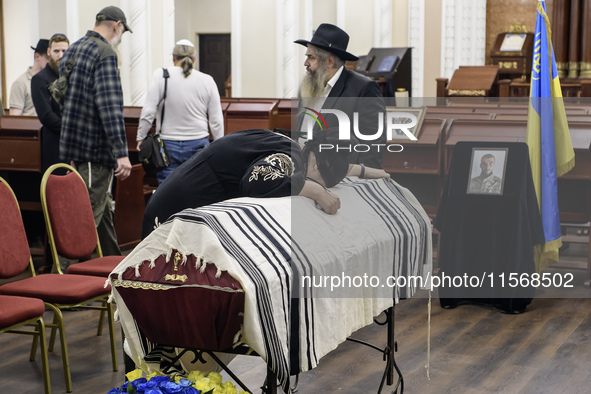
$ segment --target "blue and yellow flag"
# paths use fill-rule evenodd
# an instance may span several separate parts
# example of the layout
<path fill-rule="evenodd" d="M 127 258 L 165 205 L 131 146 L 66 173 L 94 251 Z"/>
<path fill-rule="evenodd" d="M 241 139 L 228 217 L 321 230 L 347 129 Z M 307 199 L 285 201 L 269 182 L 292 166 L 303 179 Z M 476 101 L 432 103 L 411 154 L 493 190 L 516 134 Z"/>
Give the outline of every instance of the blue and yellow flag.
<path fill-rule="evenodd" d="M 569 131 L 551 40 L 551 32 L 549 20 L 546 12 L 544 0 L 538 2 L 535 34 L 530 97 L 530 104 L 528 114 L 527 137 L 532 173 L 543 225 L 545 243 L 536 246 L 536 268 L 538 273 L 549 265 L 558 261 L 558 249 L 562 246 L 557 187 L 557 178 L 571 170 L 574 166 L 574 152 Z"/>

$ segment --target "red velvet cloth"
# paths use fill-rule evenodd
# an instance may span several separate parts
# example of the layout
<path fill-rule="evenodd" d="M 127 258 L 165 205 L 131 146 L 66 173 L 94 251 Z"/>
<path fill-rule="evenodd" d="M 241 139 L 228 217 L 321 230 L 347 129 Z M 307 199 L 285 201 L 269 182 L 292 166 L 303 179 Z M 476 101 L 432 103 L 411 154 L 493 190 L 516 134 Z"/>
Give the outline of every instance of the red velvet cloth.
<path fill-rule="evenodd" d="M 88 275 L 105 277 L 107 277 L 124 258 L 124 256 L 104 256 L 104 257 L 70 265 L 67 269 L 66 274 Z"/>
<path fill-rule="evenodd" d="M 0 286 L 0 294 L 39 298 L 46 302 L 54 304 L 65 304 L 67 305 L 76 304 L 104 295 L 110 295 L 110 286 L 104 287 L 105 279 L 97 276 L 45 274 L 16 281 Z"/>
<path fill-rule="evenodd" d="M 30 258 L 30 251 L 20 211 L 15 198 L 9 186 L 5 182 L 0 182 L 0 278 L 6 279 L 18 275 L 27 269 Z"/>
<path fill-rule="evenodd" d="M 165 279 L 167 274 L 174 274 L 174 252 L 169 262 L 165 262 L 165 256 L 160 256 L 155 263 L 155 268 L 149 268 L 149 262 L 144 262 L 139 268 L 140 277 L 136 277 L 133 267 L 124 272 L 122 279 L 135 282 L 133 286 L 118 286 L 117 289 L 138 325 L 149 340 L 154 343 L 207 350 L 223 350 L 231 348 L 243 322 L 244 296 L 240 283 L 226 272 L 222 272 L 220 278 L 215 277 L 218 268 L 208 263 L 204 272 L 195 268 L 196 256 L 188 255 L 186 264 L 178 264 L 177 275 L 187 275 L 187 282 L 175 282 Z M 174 287 L 166 290 L 159 288 L 158 283 Z M 135 284 L 144 284 L 144 288 L 135 288 Z M 149 284 L 156 284 L 151 288 Z M 200 286 L 187 286 L 188 284 Z"/>
<path fill-rule="evenodd" d="M 35 298 L 31 298 L 1 295 L 0 296 L 0 329 L 4 329 L 31 319 L 37 318 L 43 315 L 45 310 L 45 306 L 42 300 Z"/>
<path fill-rule="evenodd" d="M 76 173 L 69 173 L 65 175 L 50 175 L 47 180 L 46 191 L 46 202 L 58 254 L 69 259 L 81 259 L 90 256 L 97 244 L 97 235 L 91 203 L 85 183 Z"/>

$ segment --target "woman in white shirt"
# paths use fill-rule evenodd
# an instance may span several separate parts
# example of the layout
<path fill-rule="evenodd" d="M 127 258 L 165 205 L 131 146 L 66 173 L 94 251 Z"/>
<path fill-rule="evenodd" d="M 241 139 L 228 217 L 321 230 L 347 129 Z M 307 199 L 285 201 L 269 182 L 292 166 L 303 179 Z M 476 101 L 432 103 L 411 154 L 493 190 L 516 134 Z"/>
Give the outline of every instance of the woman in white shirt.
<path fill-rule="evenodd" d="M 137 134 L 137 148 L 151 128 L 154 117 L 158 114 L 158 119 L 162 118 L 162 108 L 165 108 L 164 113 L 163 124 L 156 122 L 157 131 L 161 133 L 161 137 L 166 146 L 170 160 L 170 165 L 156 174 L 160 185 L 172 171 L 195 154 L 209 145 L 209 129 L 214 139 L 218 139 L 224 135 L 223 124 L 223 117 L 219 93 L 215 81 L 211 76 L 193 69 L 195 58 L 195 46 L 188 40 L 184 39 L 177 42 L 173 50 L 173 57 L 174 67 L 168 69 L 169 74 L 165 101 L 164 96 L 165 82 L 163 69 L 157 69 L 154 73 L 141 114 Z"/>

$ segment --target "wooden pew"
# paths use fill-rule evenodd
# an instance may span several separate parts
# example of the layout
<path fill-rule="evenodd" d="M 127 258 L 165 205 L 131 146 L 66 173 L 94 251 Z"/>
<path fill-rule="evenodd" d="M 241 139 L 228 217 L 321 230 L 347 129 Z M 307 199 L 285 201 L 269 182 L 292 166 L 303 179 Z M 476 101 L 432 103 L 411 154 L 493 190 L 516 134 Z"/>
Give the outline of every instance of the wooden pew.
<path fill-rule="evenodd" d="M 41 124 L 37 117 L 4 115 L 0 119 L 0 174 L 12 187 L 18 200 L 29 237 L 43 237 L 45 233 L 40 197 L 40 184 L 42 173 L 40 132 Z M 32 246 L 31 255 L 43 256 L 45 266 L 47 262 L 45 256 L 45 247 Z"/>
<path fill-rule="evenodd" d="M 226 111 L 226 124 L 225 135 L 239 130 L 248 129 L 255 129 L 260 128 L 273 130 L 276 126 L 278 111 L 278 99 L 271 101 L 239 102 L 230 103 Z"/>
<path fill-rule="evenodd" d="M 41 172 L 41 156 L 40 133 L 41 124 L 37 117 L 4 115 L 6 116 L 0 117 L 0 170 L 17 171 Z"/>
<path fill-rule="evenodd" d="M 405 148 L 400 152 L 385 152 L 383 158 L 383 169 L 392 175 L 393 179 L 413 192 L 429 215 L 436 215 L 437 208 L 442 186 L 442 145 L 445 138 L 447 123 L 446 118 L 425 118 L 418 136 L 418 141 L 400 140 L 388 141 L 388 144 L 400 144 Z"/>

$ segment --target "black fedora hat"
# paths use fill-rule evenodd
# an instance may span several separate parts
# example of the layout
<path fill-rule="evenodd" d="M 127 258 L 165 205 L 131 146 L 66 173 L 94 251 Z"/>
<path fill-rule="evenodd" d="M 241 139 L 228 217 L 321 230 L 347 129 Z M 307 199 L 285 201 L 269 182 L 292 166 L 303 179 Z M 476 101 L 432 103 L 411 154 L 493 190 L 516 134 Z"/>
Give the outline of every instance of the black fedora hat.
<path fill-rule="evenodd" d="M 346 51 L 349 40 L 349 35 L 337 26 L 331 24 L 323 23 L 315 31 L 311 40 L 309 41 L 300 39 L 293 42 L 306 46 L 312 45 L 335 54 L 341 59 L 354 61 L 358 60 L 358 57 Z"/>
<path fill-rule="evenodd" d="M 47 55 L 47 50 L 49 46 L 49 40 L 47 39 L 40 39 L 38 42 L 36 47 L 31 46 L 31 50 L 32 49 L 37 53 L 41 54 L 42 55 Z"/>

